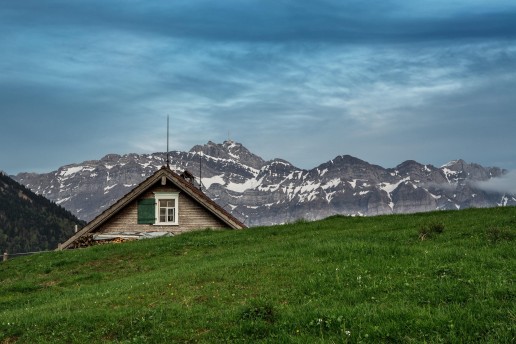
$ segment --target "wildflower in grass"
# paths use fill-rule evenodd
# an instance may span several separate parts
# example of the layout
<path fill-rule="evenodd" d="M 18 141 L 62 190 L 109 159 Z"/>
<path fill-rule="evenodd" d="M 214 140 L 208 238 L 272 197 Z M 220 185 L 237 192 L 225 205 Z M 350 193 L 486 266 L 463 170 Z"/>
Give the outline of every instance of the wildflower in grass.
<path fill-rule="evenodd" d="M 351 336 L 351 332 L 349 330 L 345 330 L 344 332 L 346 336 L 350 337 Z"/>

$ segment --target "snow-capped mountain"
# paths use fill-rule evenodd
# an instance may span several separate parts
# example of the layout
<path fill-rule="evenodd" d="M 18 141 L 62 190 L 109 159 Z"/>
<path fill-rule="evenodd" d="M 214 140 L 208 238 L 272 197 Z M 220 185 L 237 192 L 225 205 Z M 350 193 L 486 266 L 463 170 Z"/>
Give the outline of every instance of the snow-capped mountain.
<path fill-rule="evenodd" d="M 226 140 L 223 144 L 210 143 L 195 146 L 188 152 L 170 151 L 171 168 L 181 172 L 186 169 L 195 176 L 197 185 L 202 178 L 202 190 L 223 207 L 250 226 L 289 222 L 299 219 L 317 219 L 336 214 L 355 215 L 371 215 L 427 211 L 439 209 L 457 209 L 469 207 L 487 207 L 505 205 L 516 205 L 516 196 L 483 191 L 475 187 L 475 183 L 502 176 L 507 171 L 494 167 L 487 168 L 459 160 L 453 161 L 439 168 L 414 161 L 406 161 L 394 168 L 384 168 L 347 155 L 339 156 L 310 170 L 300 169 L 281 159 L 266 161 L 249 151 L 241 144 Z M 82 219 L 91 220 L 166 163 L 166 153 L 149 154 L 107 155 L 103 159 L 64 166 L 53 172 L 44 174 L 21 173 L 14 177 L 18 182 L 61 205 Z"/>

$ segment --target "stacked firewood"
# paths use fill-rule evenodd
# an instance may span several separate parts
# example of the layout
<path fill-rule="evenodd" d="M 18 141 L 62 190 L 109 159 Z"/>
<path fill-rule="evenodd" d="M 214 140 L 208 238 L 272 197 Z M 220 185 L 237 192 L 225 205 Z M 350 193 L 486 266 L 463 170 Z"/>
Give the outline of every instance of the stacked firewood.
<path fill-rule="evenodd" d="M 71 248 L 83 248 L 91 246 L 96 245 L 96 243 L 91 234 L 87 235 L 84 235 L 80 237 L 76 240 L 73 243 L 70 247 Z"/>
<path fill-rule="evenodd" d="M 96 243 L 97 245 L 102 244 L 119 243 L 136 240 L 136 239 L 127 238 L 117 237 L 118 238 L 110 239 L 100 240 L 96 241 Z"/>
<path fill-rule="evenodd" d="M 96 240 L 92 237 L 94 236 L 90 234 L 88 235 L 84 235 L 78 238 L 70 247 L 71 248 L 83 248 L 92 246 L 97 245 L 115 243 L 122 243 L 124 242 L 136 240 L 137 239 L 129 238 L 125 238 L 119 237 L 111 239 L 100 240 Z"/>

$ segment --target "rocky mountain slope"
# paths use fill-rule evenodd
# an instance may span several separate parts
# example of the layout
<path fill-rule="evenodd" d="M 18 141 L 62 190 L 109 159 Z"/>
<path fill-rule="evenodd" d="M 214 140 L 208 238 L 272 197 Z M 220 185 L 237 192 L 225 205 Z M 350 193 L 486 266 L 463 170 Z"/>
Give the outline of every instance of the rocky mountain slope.
<path fill-rule="evenodd" d="M 483 191 L 476 187 L 474 183 L 502 176 L 507 171 L 494 167 L 488 168 L 458 160 L 449 163 L 439 168 L 408 160 L 393 168 L 384 168 L 347 155 L 339 156 L 310 170 L 300 169 L 281 159 L 266 161 L 249 151 L 241 144 L 226 140 L 223 144 L 210 143 L 195 146 L 188 152 L 170 151 L 171 168 L 180 171 L 187 169 L 198 179 L 202 176 L 202 190 L 227 210 L 250 226 L 289 222 L 299 219 L 318 219 L 335 214 L 358 215 L 371 215 L 428 211 L 439 209 L 457 209 L 469 207 L 488 207 L 506 205 L 516 205 L 516 196 Z M 24 173 L 18 174 L 15 179 L 37 193 L 43 195 L 68 209 L 82 219 L 91 220 L 163 165 L 166 160 L 166 153 L 149 154 L 107 155 L 103 159 L 64 166 L 53 172 L 44 174 Z"/>
<path fill-rule="evenodd" d="M 63 242 L 73 234 L 75 225 L 81 226 L 85 223 L 79 220 L 68 211 L 50 201 L 41 195 L 37 195 L 4 174 L 0 172 L 0 252 L 18 253 L 53 249 L 57 248 L 58 243 Z"/>

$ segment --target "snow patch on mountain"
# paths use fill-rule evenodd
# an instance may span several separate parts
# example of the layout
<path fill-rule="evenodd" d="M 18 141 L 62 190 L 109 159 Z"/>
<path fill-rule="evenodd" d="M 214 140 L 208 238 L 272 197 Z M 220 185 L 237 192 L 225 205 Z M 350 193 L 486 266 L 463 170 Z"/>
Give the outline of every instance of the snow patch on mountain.
<path fill-rule="evenodd" d="M 450 179 L 450 177 L 453 178 L 459 174 L 459 172 L 457 171 L 451 170 L 446 167 L 445 166 L 442 170 L 445 176 L 449 183 L 453 183 L 452 182 Z"/>
<path fill-rule="evenodd" d="M 341 185 L 342 182 L 341 182 L 340 178 L 335 178 L 328 181 L 322 185 L 321 186 L 322 189 L 326 190 L 330 188 L 334 188 L 340 185 Z"/>
<path fill-rule="evenodd" d="M 207 189 L 209 189 L 213 184 L 217 184 L 224 185 L 225 183 L 223 174 L 219 175 L 207 178 L 203 177 L 202 180 L 202 185 Z"/>
<path fill-rule="evenodd" d="M 410 177 L 407 177 L 402 179 L 396 183 L 383 183 L 379 184 L 381 190 L 385 191 L 389 196 L 400 184 L 410 180 Z"/>
<path fill-rule="evenodd" d="M 63 169 L 59 174 L 62 177 L 67 177 L 79 172 L 83 170 L 85 168 L 82 166 L 74 166 L 76 167 L 71 167 Z"/>
<path fill-rule="evenodd" d="M 254 179 L 250 179 L 243 183 L 238 183 L 230 182 L 230 183 L 226 185 L 226 189 L 235 192 L 242 193 L 246 191 L 246 190 L 253 189 L 260 185 L 263 178 L 259 180 L 257 180 L 253 178 Z"/>
<path fill-rule="evenodd" d="M 106 194 L 109 190 L 110 190 L 118 185 L 119 184 L 115 184 L 113 185 L 112 185 L 104 187 L 104 190 Z"/>

